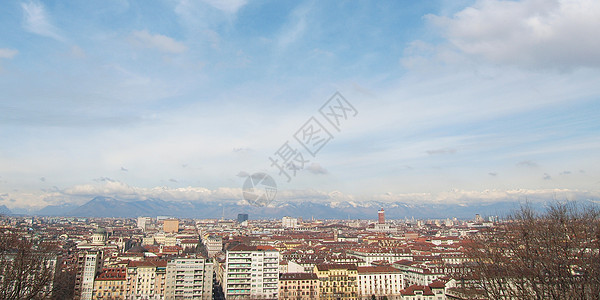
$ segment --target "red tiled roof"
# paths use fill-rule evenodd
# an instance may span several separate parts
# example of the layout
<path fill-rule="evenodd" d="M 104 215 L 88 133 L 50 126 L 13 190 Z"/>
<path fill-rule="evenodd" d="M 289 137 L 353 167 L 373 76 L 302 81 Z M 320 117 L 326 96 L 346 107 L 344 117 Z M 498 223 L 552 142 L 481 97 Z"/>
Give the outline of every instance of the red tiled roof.
<path fill-rule="evenodd" d="M 398 273 L 401 271 L 397 269 L 390 266 L 367 266 L 365 267 L 358 267 L 358 273 Z"/>
<path fill-rule="evenodd" d="M 317 274 L 313 273 L 281 273 L 279 279 L 282 280 L 318 280 Z"/>
<path fill-rule="evenodd" d="M 358 267 L 356 265 L 352 264 L 319 264 L 318 266 L 317 264 L 317 269 L 321 271 L 325 271 L 337 269 L 344 269 L 353 270 L 357 270 Z"/>

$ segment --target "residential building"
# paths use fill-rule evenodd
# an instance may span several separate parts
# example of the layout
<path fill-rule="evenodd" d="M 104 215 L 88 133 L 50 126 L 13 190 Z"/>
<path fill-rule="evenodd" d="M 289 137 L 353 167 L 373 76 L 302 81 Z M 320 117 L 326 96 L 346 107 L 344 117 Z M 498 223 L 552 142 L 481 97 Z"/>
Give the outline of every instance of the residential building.
<path fill-rule="evenodd" d="M 348 250 L 346 254 L 350 256 L 353 256 L 364 261 L 358 266 L 371 266 L 373 262 L 380 261 L 386 261 L 390 264 L 400 260 L 412 260 L 413 255 L 411 254 L 410 250 L 401 248 L 389 247 L 391 248 L 383 248 L 377 247 L 375 248 L 357 248 L 352 250 Z"/>
<path fill-rule="evenodd" d="M 378 297 L 388 296 L 388 300 L 392 296 L 399 296 L 401 291 L 404 287 L 404 281 L 402 273 L 398 270 L 390 266 L 371 266 L 367 267 L 358 267 L 358 275 L 357 279 L 358 283 L 358 294 L 361 299 L 371 299 L 372 294 Z"/>
<path fill-rule="evenodd" d="M 282 219 L 282 227 L 287 228 L 297 228 L 298 226 L 298 220 L 299 219 L 286 216 L 285 215 Z"/>
<path fill-rule="evenodd" d="M 320 283 L 319 287 L 320 299 L 358 299 L 358 293 L 357 278 L 358 274 L 356 265 L 350 264 L 319 264 L 314 267 L 314 271 L 319 279 Z"/>
<path fill-rule="evenodd" d="M 101 272 L 97 275 L 94 282 L 93 299 L 126 299 L 127 282 L 126 273 L 126 268 L 120 267 L 112 268 L 103 268 Z"/>
<path fill-rule="evenodd" d="M 102 251 L 98 250 L 86 250 L 88 251 L 83 251 L 78 254 L 77 263 L 77 270 L 74 291 L 74 299 L 79 300 L 91 300 L 93 296 L 95 276 L 102 266 Z"/>
<path fill-rule="evenodd" d="M 278 293 L 279 271 L 279 252 L 274 248 L 270 246 L 249 246 L 240 244 L 227 251 L 224 272 L 223 287 L 226 299 L 254 299 L 258 298 L 267 299 L 277 299 Z"/>
<path fill-rule="evenodd" d="M 213 277 L 213 264 L 211 260 L 201 256 L 196 257 L 178 258 L 173 259 L 167 263 L 167 269 L 165 293 L 165 299 L 169 300 L 182 299 L 212 299 Z"/>
<path fill-rule="evenodd" d="M 320 283 L 319 279 L 315 273 L 282 273 L 279 278 L 279 299 L 320 299 L 319 287 Z"/>
<path fill-rule="evenodd" d="M 167 219 L 163 221 L 163 231 L 166 233 L 177 233 L 179 230 L 179 220 L 177 219 Z"/>
<path fill-rule="evenodd" d="M 162 260 L 147 260 L 145 261 L 130 261 L 127 265 L 127 277 L 128 283 L 127 296 L 128 298 L 145 299 L 164 299 L 165 289 L 165 279 L 167 262 Z"/>
<path fill-rule="evenodd" d="M 223 247 L 222 237 L 215 235 L 209 235 L 205 240 L 205 245 L 209 257 L 213 257 L 217 254 L 221 252 Z"/>
<path fill-rule="evenodd" d="M 405 289 L 400 292 L 402 300 L 446 300 L 447 298 L 445 294 L 445 284 L 439 280 L 428 285 L 412 285 Z"/>

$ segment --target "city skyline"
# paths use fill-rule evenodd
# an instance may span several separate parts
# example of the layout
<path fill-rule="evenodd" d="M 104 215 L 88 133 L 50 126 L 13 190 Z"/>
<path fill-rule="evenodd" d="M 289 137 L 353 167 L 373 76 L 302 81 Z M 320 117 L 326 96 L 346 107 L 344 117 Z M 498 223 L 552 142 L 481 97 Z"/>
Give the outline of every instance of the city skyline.
<path fill-rule="evenodd" d="M 67 203 L 82 204 L 99 195 L 125 200 L 163 199 L 168 200 L 241 202 L 244 179 L 257 172 L 266 172 L 277 181 L 277 201 L 388 201 L 452 203 L 540 200 L 599 200 L 600 100 L 600 44 L 593 37 L 600 25 L 600 3 L 592 1 L 435 1 L 424 3 L 408 1 L 364 2 L 187 1 L 149 3 L 132 1 L 78 2 L 19 1 L 6 4 L 0 15 L 0 88 L 0 205 L 27 209 Z M 359 112 L 337 131 L 330 128 L 333 139 L 315 156 L 304 154 L 310 161 L 288 182 L 268 160 L 287 140 L 294 142 L 294 135 L 337 91 Z"/>

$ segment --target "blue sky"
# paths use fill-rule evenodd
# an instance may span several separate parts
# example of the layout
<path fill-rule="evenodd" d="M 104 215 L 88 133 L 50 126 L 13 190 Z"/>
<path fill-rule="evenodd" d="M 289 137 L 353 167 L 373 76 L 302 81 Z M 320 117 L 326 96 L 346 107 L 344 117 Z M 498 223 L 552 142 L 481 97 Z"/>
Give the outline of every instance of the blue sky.
<path fill-rule="evenodd" d="M 267 171 L 279 184 L 278 202 L 325 198 L 330 201 L 409 201 L 458 203 L 480 201 L 600 198 L 600 40 L 596 39 L 600 25 L 600 2 L 583 0 L 539 1 L 254 1 L 250 0 L 158 1 L 16 1 L 4 4 L 0 15 L 0 204 L 13 208 L 33 208 L 66 203 L 81 203 L 98 194 L 125 199 L 161 198 L 171 200 L 240 201 L 244 175 Z M 347 119 L 338 131 L 330 128 L 333 137 L 314 158 L 305 152 L 306 164 L 289 183 L 268 160 L 286 142 L 301 151 L 293 136 L 310 117 L 319 117 L 318 109 L 338 90 L 359 113 Z"/>

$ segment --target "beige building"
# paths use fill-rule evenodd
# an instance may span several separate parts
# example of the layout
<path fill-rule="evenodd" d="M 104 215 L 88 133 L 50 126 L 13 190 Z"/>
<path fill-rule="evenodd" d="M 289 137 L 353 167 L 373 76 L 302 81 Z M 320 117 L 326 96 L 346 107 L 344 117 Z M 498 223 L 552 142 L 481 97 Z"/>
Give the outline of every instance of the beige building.
<path fill-rule="evenodd" d="M 319 279 L 320 283 L 319 294 L 320 292 L 320 299 L 358 299 L 358 293 L 357 278 L 358 274 L 356 265 L 348 264 L 319 264 L 314 267 L 314 271 Z"/>
<path fill-rule="evenodd" d="M 319 279 L 315 273 L 282 273 L 279 278 L 279 299 L 320 299 L 319 287 L 320 283 Z"/>
<path fill-rule="evenodd" d="M 93 299 L 125 299 L 126 297 L 127 284 L 126 273 L 126 268 L 104 268 L 98 275 L 95 280 L 94 283 Z"/>
<path fill-rule="evenodd" d="M 163 231 L 166 233 L 177 233 L 179 230 L 179 220 L 177 219 L 167 219 L 163 221 Z"/>
<path fill-rule="evenodd" d="M 166 281 L 165 283 L 167 261 L 156 260 L 154 261 L 130 261 L 127 265 L 127 298 L 136 299 L 164 299 Z"/>

